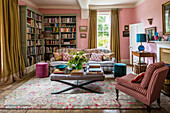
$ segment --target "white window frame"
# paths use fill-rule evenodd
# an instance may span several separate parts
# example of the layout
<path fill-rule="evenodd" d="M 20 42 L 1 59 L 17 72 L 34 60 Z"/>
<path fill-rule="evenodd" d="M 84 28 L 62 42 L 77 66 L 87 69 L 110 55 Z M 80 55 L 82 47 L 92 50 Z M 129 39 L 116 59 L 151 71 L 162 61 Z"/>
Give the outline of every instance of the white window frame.
<path fill-rule="evenodd" d="M 99 15 L 100 16 L 109 15 L 109 31 L 108 29 L 109 35 L 109 41 L 108 48 L 106 48 L 98 47 L 98 19 L 97 22 L 97 48 L 100 49 L 110 49 L 110 45 L 111 31 L 111 13 L 109 12 L 97 12 L 97 19 Z M 104 37 L 104 31 L 105 33 L 104 28 L 103 26 L 103 30 L 102 33 L 103 31 L 103 35 Z M 103 25 L 104 27 L 104 22 Z M 104 39 L 105 38 L 103 38 L 103 39 Z"/>

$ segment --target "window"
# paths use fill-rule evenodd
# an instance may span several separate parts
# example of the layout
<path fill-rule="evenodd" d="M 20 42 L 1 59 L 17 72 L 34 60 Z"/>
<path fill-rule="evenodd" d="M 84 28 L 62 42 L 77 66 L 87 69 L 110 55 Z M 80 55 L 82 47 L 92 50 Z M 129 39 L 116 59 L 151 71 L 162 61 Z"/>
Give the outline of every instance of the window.
<path fill-rule="evenodd" d="M 97 19 L 97 48 L 109 48 L 110 50 L 110 22 L 111 24 L 110 17 L 110 12 L 98 12 Z"/>

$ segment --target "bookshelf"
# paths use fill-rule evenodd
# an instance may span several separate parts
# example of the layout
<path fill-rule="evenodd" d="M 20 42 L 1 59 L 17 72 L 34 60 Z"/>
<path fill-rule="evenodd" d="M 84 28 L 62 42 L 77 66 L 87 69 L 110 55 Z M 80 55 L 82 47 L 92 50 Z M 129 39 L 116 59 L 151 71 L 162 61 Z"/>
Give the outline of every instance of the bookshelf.
<path fill-rule="evenodd" d="M 43 60 L 43 43 L 44 43 L 42 39 L 40 39 L 40 35 L 43 29 L 43 15 L 41 13 L 34 9 L 30 7 L 25 5 L 21 5 L 20 8 L 20 23 L 21 35 L 21 49 L 25 63 L 26 67 L 31 66 Z"/>
<path fill-rule="evenodd" d="M 45 61 L 50 59 L 53 56 L 53 52 L 57 50 L 55 49 L 66 48 L 76 48 L 77 46 L 77 15 L 71 15 L 68 14 L 64 15 L 44 15 L 44 31 L 50 31 L 52 39 L 46 39 L 45 42 Z"/>

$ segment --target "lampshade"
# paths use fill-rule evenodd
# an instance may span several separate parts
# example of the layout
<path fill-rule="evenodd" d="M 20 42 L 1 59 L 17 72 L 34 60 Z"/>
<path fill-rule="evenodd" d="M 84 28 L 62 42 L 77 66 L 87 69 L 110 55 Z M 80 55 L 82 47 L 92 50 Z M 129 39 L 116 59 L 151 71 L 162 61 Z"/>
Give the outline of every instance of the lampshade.
<path fill-rule="evenodd" d="M 146 34 L 136 34 L 136 42 L 146 42 Z"/>

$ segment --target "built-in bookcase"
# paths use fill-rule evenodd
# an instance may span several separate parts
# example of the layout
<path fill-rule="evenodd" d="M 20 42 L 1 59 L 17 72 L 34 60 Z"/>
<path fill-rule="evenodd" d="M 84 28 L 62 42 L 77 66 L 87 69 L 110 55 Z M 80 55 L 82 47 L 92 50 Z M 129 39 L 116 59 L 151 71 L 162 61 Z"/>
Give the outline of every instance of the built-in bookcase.
<path fill-rule="evenodd" d="M 42 31 L 43 27 L 43 15 L 41 13 L 34 9 L 28 6 L 24 5 L 20 6 L 20 18 L 21 40 L 21 48 L 25 63 L 26 67 L 29 66 L 30 66 L 43 60 L 43 44 L 44 42 L 41 38 L 40 40 L 40 35 Z"/>
<path fill-rule="evenodd" d="M 53 52 L 57 50 L 55 49 L 66 48 L 76 48 L 77 46 L 77 16 L 75 15 L 44 15 L 44 31 L 48 31 L 52 33 L 51 34 L 52 39 L 46 39 L 45 42 L 45 60 L 48 60 L 53 56 Z"/>

